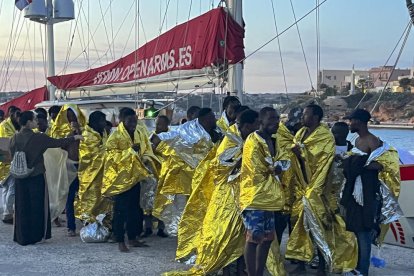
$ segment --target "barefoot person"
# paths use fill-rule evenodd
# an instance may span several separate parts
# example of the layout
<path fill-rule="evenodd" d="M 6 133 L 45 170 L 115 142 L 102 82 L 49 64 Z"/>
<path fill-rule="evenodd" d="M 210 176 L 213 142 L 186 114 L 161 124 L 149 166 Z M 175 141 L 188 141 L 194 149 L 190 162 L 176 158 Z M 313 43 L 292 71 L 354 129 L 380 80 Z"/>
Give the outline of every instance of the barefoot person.
<path fill-rule="evenodd" d="M 22 113 L 19 121 L 22 127 L 21 131 L 12 138 L 10 146 L 12 157 L 16 151 L 21 151 L 25 153 L 28 168 L 34 169 L 27 178 L 16 179 L 15 212 L 15 218 L 14 241 L 21 245 L 33 244 L 39 242 L 43 239 L 51 239 L 51 225 L 49 208 L 47 190 L 44 177 L 45 169 L 43 158 L 43 153 L 49 148 L 63 147 L 83 138 L 82 136 L 76 135 L 68 138 L 56 139 L 51 138 L 42 133 L 34 133 L 32 129 L 37 128 L 37 122 L 34 113 L 30 111 L 27 111 Z"/>
<path fill-rule="evenodd" d="M 274 211 L 282 211 L 284 204 L 284 197 L 278 176 L 282 172 L 280 166 L 275 166 L 277 155 L 276 141 L 271 136 L 277 132 L 280 118 L 276 110 L 270 107 L 266 107 L 260 110 L 259 116 L 260 122 L 260 126 L 259 130 L 249 135 L 244 145 L 243 150 L 241 171 L 240 198 L 240 205 L 242 212 L 243 219 L 246 230 L 246 241 L 244 254 L 247 270 L 249 276 L 259 276 L 263 275 L 266 262 L 271 244 L 276 237 L 274 215 Z"/>
<path fill-rule="evenodd" d="M 121 252 L 128 252 L 129 250 L 125 243 L 125 232 L 127 233 L 128 239 L 128 244 L 133 247 L 140 247 L 147 246 L 141 241 L 137 240 L 140 228 L 143 228 L 139 224 L 142 219 L 142 215 L 139 204 L 140 200 L 140 182 L 150 176 L 150 171 L 146 168 L 145 163 L 144 156 L 146 152 L 146 146 L 149 142 L 148 137 L 137 128 L 138 123 L 136 114 L 134 110 L 130 108 L 122 108 L 120 112 L 120 123 L 117 128 L 110 136 L 107 141 L 102 192 L 103 197 L 112 197 L 113 201 L 113 216 L 112 227 L 115 238 L 118 243 L 118 247 Z"/>

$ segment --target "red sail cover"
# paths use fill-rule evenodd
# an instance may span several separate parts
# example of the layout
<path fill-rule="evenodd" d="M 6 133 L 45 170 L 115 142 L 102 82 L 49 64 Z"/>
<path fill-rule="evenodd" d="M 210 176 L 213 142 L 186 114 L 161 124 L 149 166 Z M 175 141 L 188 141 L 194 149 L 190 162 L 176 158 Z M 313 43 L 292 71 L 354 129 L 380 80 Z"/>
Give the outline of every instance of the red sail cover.
<path fill-rule="evenodd" d="M 12 100 L 1 105 L 0 104 L 0 109 L 7 113 L 9 107 L 11 106 L 15 106 L 19 108 L 23 111 L 26 111 L 35 109 L 35 105 L 43 101 L 48 100 L 48 91 L 46 87 L 40 87 L 42 88 L 37 88 L 26 93 Z"/>
<path fill-rule="evenodd" d="M 231 16 L 226 13 L 223 8 L 217 8 L 187 22 L 176 26 L 167 32 L 154 39 L 128 55 L 107 65 L 78 73 L 49 77 L 49 81 L 59 89 L 68 90 L 88 86 L 96 86 L 134 81 L 160 75 L 177 70 L 188 70 L 201 69 L 216 64 L 223 64 L 225 58 L 231 64 L 237 63 L 245 57 L 243 41 L 244 35 L 244 29 L 233 20 Z M 227 48 L 224 41 L 226 37 Z"/>

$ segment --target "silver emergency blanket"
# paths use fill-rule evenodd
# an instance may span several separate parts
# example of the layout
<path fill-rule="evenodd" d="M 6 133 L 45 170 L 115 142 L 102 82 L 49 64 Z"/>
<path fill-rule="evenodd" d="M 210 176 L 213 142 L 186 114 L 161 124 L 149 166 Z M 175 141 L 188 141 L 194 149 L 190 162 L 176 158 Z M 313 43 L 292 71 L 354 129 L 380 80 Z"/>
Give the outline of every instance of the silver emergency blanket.
<path fill-rule="evenodd" d="M 211 149 L 212 143 L 210 136 L 200 124 L 197 119 L 185 123 L 181 125 L 175 129 L 170 131 L 158 134 L 159 140 L 166 142 L 170 147 L 174 149 L 177 155 L 190 166 L 194 169 L 198 166 L 199 162 L 204 158 L 208 150 L 195 150 L 195 146 L 203 139 L 206 143 L 200 143 L 200 147 L 206 146 Z"/>
<path fill-rule="evenodd" d="M 96 217 L 96 221 L 85 226 L 80 230 L 80 237 L 83 242 L 88 243 L 98 243 L 107 242 L 111 234 L 110 230 L 105 226 L 104 226 L 103 222 L 106 217 L 106 214 L 101 214 Z"/>
<path fill-rule="evenodd" d="M 382 198 L 381 217 L 381 223 L 384 224 L 388 224 L 395 221 L 399 220 L 403 215 L 402 209 L 401 208 L 396 199 L 386 184 L 382 181 L 381 182 L 380 190 Z"/>
<path fill-rule="evenodd" d="M 187 201 L 188 196 L 184 195 L 165 195 L 170 202 L 164 209 L 158 218 L 164 222 L 165 226 L 165 230 L 169 236 L 177 236 L 178 232 L 178 226 Z"/>
<path fill-rule="evenodd" d="M 150 177 L 140 182 L 140 205 L 144 212 L 153 210 L 154 205 L 154 201 L 156 193 L 157 187 L 157 182 L 155 178 L 154 177 Z"/>
<path fill-rule="evenodd" d="M 381 215 L 381 224 L 387 224 L 397 220 L 403 216 L 403 213 L 400 206 L 398 202 L 391 192 L 386 184 L 381 180 L 380 191 L 382 200 Z M 372 152 L 366 162 L 365 166 L 367 166 L 378 158 L 387 151 L 390 150 L 390 145 L 383 141 L 383 145 Z M 363 205 L 362 182 L 360 176 L 357 177 L 353 193 L 355 199 L 362 207 Z M 352 150 L 353 153 L 360 155 L 365 155 L 367 154 L 358 149 L 354 147 Z M 358 183 L 358 178 L 359 180 L 360 183 Z"/>
<path fill-rule="evenodd" d="M 324 257 L 328 267 L 331 267 L 332 263 L 332 253 L 327 242 L 324 237 L 321 230 L 319 225 L 310 205 L 305 197 L 303 197 L 302 200 L 304 207 L 304 226 L 306 231 L 311 233 L 312 240 L 317 246 Z"/>

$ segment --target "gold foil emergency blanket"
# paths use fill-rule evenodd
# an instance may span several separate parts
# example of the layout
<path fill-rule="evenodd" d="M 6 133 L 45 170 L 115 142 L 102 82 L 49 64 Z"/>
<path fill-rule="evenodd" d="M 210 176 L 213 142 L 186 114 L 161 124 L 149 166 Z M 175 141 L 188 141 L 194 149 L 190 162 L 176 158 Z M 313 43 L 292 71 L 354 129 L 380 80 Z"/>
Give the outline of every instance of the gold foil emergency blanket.
<path fill-rule="evenodd" d="M 304 137 L 308 129 L 304 127 L 295 136 L 294 143 L 300 146 L 301 154 L 304 159 L 304 170 L 306 171 L 307 179 L 304 178 L 299 160 L 295 157 L 292 161 L 298 183 L 295 188 L 295 202 L 292 209 L 292 218 L 296 221 L 287 245 L 286 258 L 310 262 L 313 256 L 314 252 L 312 239 L 315 241 L 319 248 L 326 257 L 326 261 L 331 265 L 332 255 L 332 246 L 328 245 L 327 236 L 327 229 L 331 223 L 328 216 L 330 213 L 327 205 L 321 197 L 323 192 L 329 171 L 334 158 L 335 150 L 335 146 L 334 139 L 327 125 L 321 124 L 305 140 Z"/>
<path fill-rule="evenodd" d="M 388 195 L 382 194 L 382 199 L 384 200 L 381 211 L 384 220 L 391 221 L 399 216 L 400 211 L 399 204 L 394 202 L 397 201 L 400 191 L 400 186 L 401 182 L 399 166 L 399 158 L 397 150 L 385 142 L 383 142 L 383 146 L 378 149 L 372 153 L 373 159 L 382 165 L 383 167 L 379 174 L 379 179 L 389 188 L 387 189 L 382 188 L 382 191 L 386 192 L 388 190 L 392 193 L 392 197 L 389 193 Z M 382 244 L 390 225 L 385 223 L 381 225 L 381 231 L 380 235 L 377 239 L 376 244 Z"/>
<path fill-rule="evenodd" d="M 171 272 L 166 275 L 203 275 L 217 271 L 227 265 L 234 261 L 242 255 L 245 241 L 244 234 L 244 227 L 239 213 L 238 204 L 236 198 L 239 195 L 238 180 L 231 183 L 227 183 L 227 178 L 233 169 L 237 162 L 231 160 L 239 160 L 241 156 L 242 144 L 243 143 L 236 125 L 230 127 L 231 131 L 227 132 L 225 137 L 218 148 L 215 159 L 212 161 L 211 170 L 215 170 L 214 177 L 213 192 L 205 214 L 204 221 L 200 222 L 201 227 L 196 249 L 197 255 L 195 266 L 188 271 L 176 272 Z"/>
<path fill-rule="evenodd" d="M 217 119 L 216 125 L 220 128 L 223 133 L 227 132 L 230 126 L 229 127 L 229 122 L 226 115 L 225 111 L 223 111 L 221 116 L 218 121 Z"/>
<path fill-rule="evenodd" d="M 111 206 L 107 200 L 105 205 L 104 203 L 101 194 L 103 175 L 104 171 L 105 149 L 106 135 L 103 137 L 97 132 L 87 125 L 82 133 L 84 140 L 80 142 L 79 151 L 79 165 L 78 169 L 79 181 L 79 189 L 78 196 L 79 198 L 75 207 L 76 209 L 77 218 L 86 222 L 93 222 L 96 216 L 103 213 L 106 213 L 111 210 Z"/>
<path fill-rule="evenodd" d="M 195 171 L 192 181 L 192 191 L 185 208 L 180 221 L 178 231 L 178 241 L 176 253 L 176 259 L 178 260 L 186 257 L 196 250 L 198 242 L 198 236 L 200 233 L 207 207 L 210 201 L 214 188 L 213 178 L 215 173 L 214 169 L 213 160 L 215 158 L 218 146 L 217 144 L 199 164 Z"/>
<path fill-rule="evenodd" d="M 7 118 L 7 119 L 0 123 L 0 137 L 3 138 L 11 138 L 16 132 L 16 130 L 10 118 Z M 0 162 L 0 182 L 4 180 L 9 175 L 10 167 L 10 163 Z"/>
<path fill-rule="evenodd" d="M 332 229 L 327 232 L 327 242 L 331 245 L 332 255 L 332 269 L 334 273 L 342 273 L 351 271 L 356 267 L 358 259 L 358 248 L 356 238 L 354 233 L 346 231 L 346 226 L 343 217 L 339 214 L 340 208 L 339 202 L 340 194 L 344 184 L 345 179 L 341 165 L 342 165 L 342 161 L 340 158 L 336 158 L 333 163 L 322 196 L 326 199 L 327 205 L 332 217 Z"/>
<path fill-rule="evenodd" d="M 107 141 L 106 146 L 105 163 L 102 192 L 102 195 L 108 197 L 120 194 L 130 189 L 141 181 L 150 176 L 150 173 L 143 163 L 143 154 L 137 152 L 132 149 L 133 143 L 141 145 L 145 143 L 137 129 L 134 134 L 134 141 L 132 141 L 130 136 L 122 123 L 120 123 L 117 129 L 110 136 Z"/>
<path fill-rule="evenodd" d="M 76 104 L 65 104 L 61 109 L 58 115 L 55 120 L 52 124 L 50 131 L 50 136 L 53 138 L 64 138 L 68 136 L 69 136 L 72 131 L 71 125 L 69 123 L 67 117 L 67 111 L 70 109 L 74 112 L 77 118 L 79 126 L 82 128 L 85 127 L 86 123 L 86 119 L 83 113 Z"/>
<path fill-rule="evenodd" d="M 269 163 L 265 160 L 270 158 L 274 163 L 276 160 L 276 156 L 274 159 L 271 155 L 265 140 L 256 132 L 250 134 L 245 143 L 243 150 L 243 158 L 241 172 L 240 203 L 242 211 L 247 208 L 252 209 L 268 211 L 279 211 L 283 209 L 284 205 L 284 196 L 280 181 L 275 177 L 273 167 L 269 167 Z"/>
<path fill-rule="evenodd" d="M 279 159 L 284 160 L 292 160 L 295 158 L 294 154 L 291 150 L 292 145 L 294 137 L 287 128 L 284 123 L 280 123 L 277 133 L 273 136 L 276 138 L 276 147 L 278 150 L 279 155 Z M 289 214 L 291 213 L 292 206 L 295 199 L 294 186 L 295 188 L 297 182 L 295 176 L 294 170 L 291 166 L 291 168 L 287 170 L 282 172 L 281 179 L 285 201 L 285 204 L 283 208 L 283 212 Z"/>

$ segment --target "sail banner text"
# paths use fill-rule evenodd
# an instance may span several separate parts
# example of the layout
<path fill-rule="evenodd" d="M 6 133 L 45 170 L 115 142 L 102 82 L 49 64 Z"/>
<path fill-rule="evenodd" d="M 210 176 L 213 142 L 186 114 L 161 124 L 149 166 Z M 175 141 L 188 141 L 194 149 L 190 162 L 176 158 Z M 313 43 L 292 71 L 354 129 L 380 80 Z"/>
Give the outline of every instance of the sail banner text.
<path fill-rule="evenodd" d="M 71 90 L 82 87 L 93 86 L 102 86 L 114 84 L 141 81 L 156 76 L 165 75 L 170 72 L 182 70 L 195 70 L 222 64 L 226 61 L 231 64 L 239 62 L 244 59 L 244 47 L 243 43 L 244 29 L 234 21 L 230 15 L 221 7 L 210 11 L 185 23 L 178 25 L 170 30 L 142 46 L 137 50 L 107 65 L 82 72 L 58 76 L 48 77 L 49 81 L 58 88 L 64 90 Z"/>

